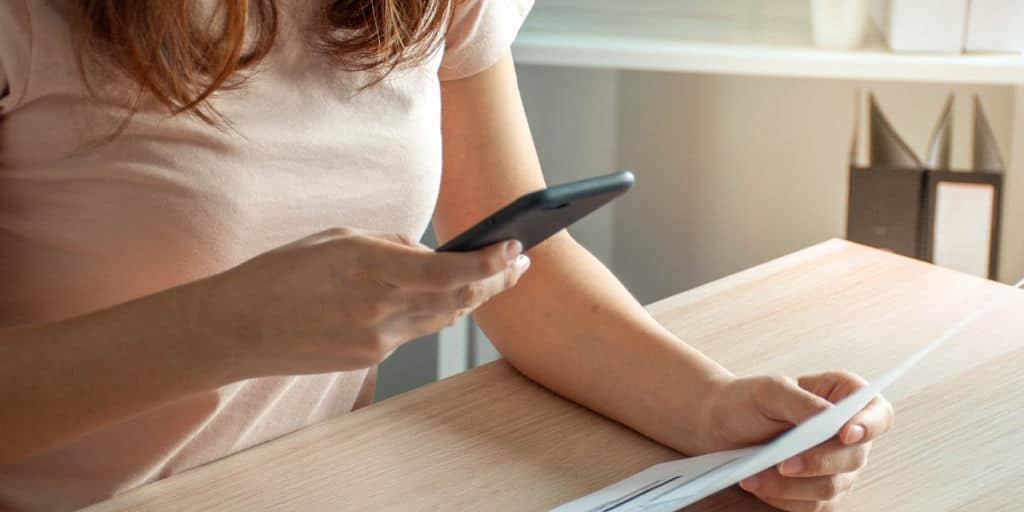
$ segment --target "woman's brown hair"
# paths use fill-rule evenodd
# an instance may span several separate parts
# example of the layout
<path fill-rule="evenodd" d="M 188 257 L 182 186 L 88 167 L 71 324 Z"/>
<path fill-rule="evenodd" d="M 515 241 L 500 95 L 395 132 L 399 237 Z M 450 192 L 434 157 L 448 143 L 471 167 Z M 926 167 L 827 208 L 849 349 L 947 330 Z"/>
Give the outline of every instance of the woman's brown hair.
<path fill-rule="evenodd" d="M 270 52 L 278 32 L 279 14 L 276 0 L 74 0 L 78 13 L 76 32 L 81 63 L 94 58 L 114 66 L 174 113 L 190 112 L 213 124 L 215 113 L 206 101 L 215 90 L 237 84 L 238 72 L 258 62 Z M 334 57 L 339 66 L 347 70 L 376 72 L 378 80 L 400 66 L 421 61 L 439 44 L 454 0 L 317 0 L 322 2 L 319 18 L 309 42 L 313 48 Z M 213 2 L 214 12 L 203 12 Z"/>

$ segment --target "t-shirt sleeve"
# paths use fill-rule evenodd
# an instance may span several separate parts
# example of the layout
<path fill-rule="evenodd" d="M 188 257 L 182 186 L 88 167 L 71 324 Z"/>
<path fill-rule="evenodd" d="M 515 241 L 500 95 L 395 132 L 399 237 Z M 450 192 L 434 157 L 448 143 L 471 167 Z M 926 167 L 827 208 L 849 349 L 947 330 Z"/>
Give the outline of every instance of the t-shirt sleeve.
<path fill-rule="evenodd" d="M 2 63 L 4 62 L 0 61 L 0 100 L 7 98 L 10 94 L 9 85 L 5 70 Z"/>
<path fill-rule="evenodd" d="M 31 21 L 29 16 L 28 5 L 22 1 L 14 0 L 12 1 L 0 1 L 0 115 L 11 109 L 22 95 L 27 77 L 31 52 Z"/>
<path fill-rule="evenodd" d="M 441 80 L 455 80 L 476 74 L 495 64 L 509 49 L 533 4 L 533 0 L 464 0 L 457 3 L 444 44 L 444 53 L 438 73 Z"/>

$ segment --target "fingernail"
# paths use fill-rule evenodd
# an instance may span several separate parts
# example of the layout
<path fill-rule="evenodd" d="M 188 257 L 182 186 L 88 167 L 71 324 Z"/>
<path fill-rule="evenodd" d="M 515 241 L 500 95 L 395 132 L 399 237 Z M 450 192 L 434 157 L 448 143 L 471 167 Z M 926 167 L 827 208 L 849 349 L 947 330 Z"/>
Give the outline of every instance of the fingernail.
<path fill-rule="evenodd" d="M 519 255 L 516 260 L 515 264 L 516 268 L 520 273 L 524 272 L 530 267 L 531 261 L 529 257 L 525 255 Z"/>
<path fill-rule="evenodd" d="M 504 250 L 505 257 L 507 261 L 512 262 L 519 256 L 521 255 L 523 247 L 521 242 L 517 240 L 511 240 L 513 241 L 506 242 Z"/>
<path fill-rule="evenodd" d="M 753 492 L 757 490 L 759 486 L 759 480 L 757 476 L 751 476 L 741 481 L 739 484 L 741 488 L 749 492 Z"/>
<path fill-rule="evenodd" d="M 859 424 L 853 424 L 848 430 L 846 437 L 846 444 L 853 444 L 861 442 L 865 438 L 866 434 L 866 430 L 864 426 Z"/>
<path fill-rule="evenodd" d="M 803 472 L 805 466 L 801 457 L 793 457 L 783 462 L 780 468 L 780 472 L 784 475 L 797 475 Z"/>

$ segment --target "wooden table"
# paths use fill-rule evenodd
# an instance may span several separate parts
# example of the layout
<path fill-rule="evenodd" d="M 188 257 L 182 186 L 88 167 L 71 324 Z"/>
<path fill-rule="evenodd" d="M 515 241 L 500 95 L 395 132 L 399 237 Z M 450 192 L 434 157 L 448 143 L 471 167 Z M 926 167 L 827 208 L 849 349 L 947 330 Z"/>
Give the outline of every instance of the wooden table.
<path fill-rule="evenodd" d="M 870 379 L 957 322 L 967 310 L 1003 294 L 1009 298 L 964 333 L 925 360 L 886 393 L 897 409 L 897 429 L 875 444 L 872 460 L 845 510 L 870 511 L 1019 510 L 1024 504 L 1024 293 L 1011 288 L 841 241 L 829 241 L 651 305 L 649 310 L 672 331 L 743 376 L 764 373 L 797 374 L 847 368 Z M 680 455 L 537 386 L 499 361 L 125 494 L 87 509 L 93 511 L 138 510 L 503 510 L 545 510 L 655 464 Z M 687 510 L 769 510 L 735 487 L 699 503 Z"/>

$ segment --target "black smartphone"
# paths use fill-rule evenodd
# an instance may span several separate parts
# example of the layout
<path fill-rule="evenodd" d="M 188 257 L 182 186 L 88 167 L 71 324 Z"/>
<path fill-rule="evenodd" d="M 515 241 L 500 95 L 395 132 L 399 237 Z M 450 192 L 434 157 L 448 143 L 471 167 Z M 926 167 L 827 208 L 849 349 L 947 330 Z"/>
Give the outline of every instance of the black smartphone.
<path fill-rule="evenodd" d="M 524 252 L 594 211 L 629 190 L 634 182 L 634 175 L 627 170 L 611 174 L 554 186 L 524 195 L 465 231 L 437 249 L 440 252 L 459 252 L 470 251 L 507 240 L 516 239 L 522 243 Z"/>

